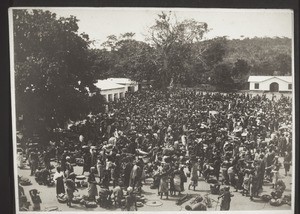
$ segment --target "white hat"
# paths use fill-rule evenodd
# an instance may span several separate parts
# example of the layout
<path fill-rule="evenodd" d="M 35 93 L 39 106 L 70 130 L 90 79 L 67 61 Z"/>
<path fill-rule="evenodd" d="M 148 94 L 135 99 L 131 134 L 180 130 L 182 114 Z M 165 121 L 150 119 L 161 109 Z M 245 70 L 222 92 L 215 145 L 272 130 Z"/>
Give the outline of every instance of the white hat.
<path fill-rule="evenodd" d="M 133 188 L 132 187 L 128 187 L 127 189 L 127 193 L 128 191 L 129 193 L 133 191 Z"/>

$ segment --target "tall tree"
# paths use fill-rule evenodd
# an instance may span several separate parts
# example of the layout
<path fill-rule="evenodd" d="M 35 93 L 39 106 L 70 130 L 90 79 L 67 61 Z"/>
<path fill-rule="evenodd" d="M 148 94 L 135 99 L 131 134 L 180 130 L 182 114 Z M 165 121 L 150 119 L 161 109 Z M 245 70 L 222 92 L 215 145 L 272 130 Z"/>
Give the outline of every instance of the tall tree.
<path fill-rule="evenodd" d="M 139 82 L 145 81 L 149 81 L 159 79 L 157 72 L 156 56 L 155 49 L 148 44 L 144 42 L 138 41 L 134 39 L 134 33 L 129 32 L 119 35 L 121 36 L 110 35 L 107 39 L 103 44 L 104 50 L 101 50 L 101 52 L 105 52 L 106 56 L 110 56 L 112 63 L 110 69 L 107 76 L 114 77 L 126 77 Z"/>
<path fill-rule="evenodd" d="M 84 34 L 79 35 L 78 30 L 77 19 L 73 16 L 66 18 L 57 18 L 55 13 L 42 10 L 27 10 L 22 9 L 13 11 L 14 37 L 15 69 L 15 78 L 16 110 L 17 116 L 23 116 L 23 125 L 26 129 L 24 134 L 29 137 L 36 133 L 46 141 L 49 139 L 54 128 L 63 128 L 67 121 L 72 120 L 79 120 L 83 118 L 92 111 L 101 111 L 103 100 L 99 90 L 94 85 L 93 76 L 90 71 L 90 62 L 87 57 L 89 44 L 90 42 L 88 36 Z M 95 99 L 98 106 L 95 109 Z M 90 96 L 94 96 L 92 100 Z"/>
<path fill-rule="evenodd" d="M 190 55 L 191 45 L 196 42 L 198 42 L 202 39 L 204 34 L 208 31 L 208 27 L 206 23 L 202 22 L 198 22 L 192 19 L 182 21 L 178 21 L 173 14 L 169 13 L 162 12 L 155 21 L 155 23 L 150 29 L 149 35 L 148 39 L 151 43 L 156 49 L 158 58 L 157 58 L 159 66 L 159 74 L 161 82 L 160 86 L 167 87 L 173 79 L 175 83 L 181 80 L 180 75 L 186 72 L 185 68 L 181 65 L 186 65 L 184 62 L 184 57 Z M 176 63 L 178 58 L 181 58 L 182 63 Z"/>

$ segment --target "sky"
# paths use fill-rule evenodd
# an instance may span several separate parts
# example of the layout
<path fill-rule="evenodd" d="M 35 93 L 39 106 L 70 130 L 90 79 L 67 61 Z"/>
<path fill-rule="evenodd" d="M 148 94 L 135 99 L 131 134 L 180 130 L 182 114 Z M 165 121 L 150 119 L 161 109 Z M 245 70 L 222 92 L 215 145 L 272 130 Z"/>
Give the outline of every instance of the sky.
<path fill-rule="evenodd" d="M 95 47 L 99 47 L 106 39 L 110 35 L 119 35 L 128 32 L 136 33 L 134 39 L 144 41 L 145 40 L 149 27 L 153 25 L 158 14 L 162 11 L 173 11 L 178 21 L 186 19 L 194 19 L 200 22 L 206 22 L 210 31 L 205 35 L 204 39 L 209 39 L 221 36 L 226 36 L 230 39 L 241 39 L 246 37 L 250 38 L 257 37 L 284 37 L 293 38 L 293 14 L 291 10 L 257 9 L 186 9 L 168 8 L 170 9 L 161 8 L 157 9 L 153 8 L 50 8 L 46 8 L 52 12 L 54 12 L 59 16 L 66 17 L 73 15 L 78 18 L 79 33 L 83 32 L 89 35 L 90 39 L 95 41 Z"/>

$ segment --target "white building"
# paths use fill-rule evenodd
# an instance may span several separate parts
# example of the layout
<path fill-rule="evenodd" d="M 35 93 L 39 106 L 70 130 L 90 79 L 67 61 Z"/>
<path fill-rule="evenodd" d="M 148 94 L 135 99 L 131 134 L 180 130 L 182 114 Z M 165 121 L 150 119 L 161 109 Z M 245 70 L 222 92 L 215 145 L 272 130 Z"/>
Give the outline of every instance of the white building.
<path fill-rule="evenodd" d="M 261 91 L 280 92 L 291 92 L 293 87 L 292 86 L 292 76 L 249 76 L 248 80 L 249 84 L 249 90 L 256 91 Z"/>
<path fill-rule="evenodd" d="M 117 99 L 125 97 L 125 93 L 129 91 L 132 92 L 134 92 L 138 90 L 139 88 L 138 83 L 137 83 L 126 78 L 111 78 L 103 80 L 98 80 L 98 82 L 94 85 L 101 90 L 101 94 L 102 94 L 108 102 L 113 101 Z"/>
<path fill-rule="evenodd" d="M 117 84 L 119 84 L 125 86 L 127 91 L 135 92 L 135 91 L 139 90 L 139 85 L 138 83 L 127 78 L 109 78 L 107 79 Z"/>

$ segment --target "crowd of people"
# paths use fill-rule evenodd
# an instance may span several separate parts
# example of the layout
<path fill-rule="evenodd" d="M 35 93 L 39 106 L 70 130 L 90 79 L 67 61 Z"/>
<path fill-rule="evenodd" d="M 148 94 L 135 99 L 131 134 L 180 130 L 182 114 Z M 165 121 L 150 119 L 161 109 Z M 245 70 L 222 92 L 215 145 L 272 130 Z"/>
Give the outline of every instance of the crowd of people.
<path fill-rule="evenodd" d="M 85 120 L 72 124 L 67 132 L 79 135 L 71 140 L 66 138 L 54 140 L 46 147 L 28 150 L 27 155 L 32 175 L 45 170 L 45 176 L 41 176 L 42 183 L 48 183 L 52 178 L 56 183 L 57 195 L 67 192 L 69 207 L 76 191 L 75 178 L 87 175 L 89 201 L 102 201 L 104 195 L 115 198 L 116 206 L 121 206 L 123 198 L 127 210 L 136 209 L 133 193 L 140 193 L 146 178 L 154 178 L 150 188 L 157 189 L 160 198 L 167 198 L 182 194 L 186 188 L 195 190 L 201 188 L 198 183 L 199 177 L 203 177 L 206 182 L 213 184 L 210 188 L 217 188 L 222 184 L 226 185 L 225 192 L 219 195 L 222 199 L 221 210 L 229 210 L 232 195 L 229 191 L 229 186 L 236 191 L 240 191 L 251 200 L 261 193 L 265 180 L 271 182 L 274 189 L 278 188 L 279 170 L 283 164 L 286 177 L 290 168 L 292 157 L 292 99 L 287 96 L 273 96 L 269 98 L 265 95 L 254 95 L 239 93 L 205 93 L 192 90 L 177 90 L 159 91 L 150 89 L 129 93 L 123 98 L 107 104 L 106 112 L 88 116 Z M 47 172 L 53 170 L 51 166 L 51 158 L 55 158 L 58 166 L 53 178 Z M 82 166 L 82 175 L 74 175 L 74 164 Z M 284 162 L 280 162 L 278 157 L 284 157 Z M 127 195 L 123 195 L 123 189 L 127 191 Z"/>

